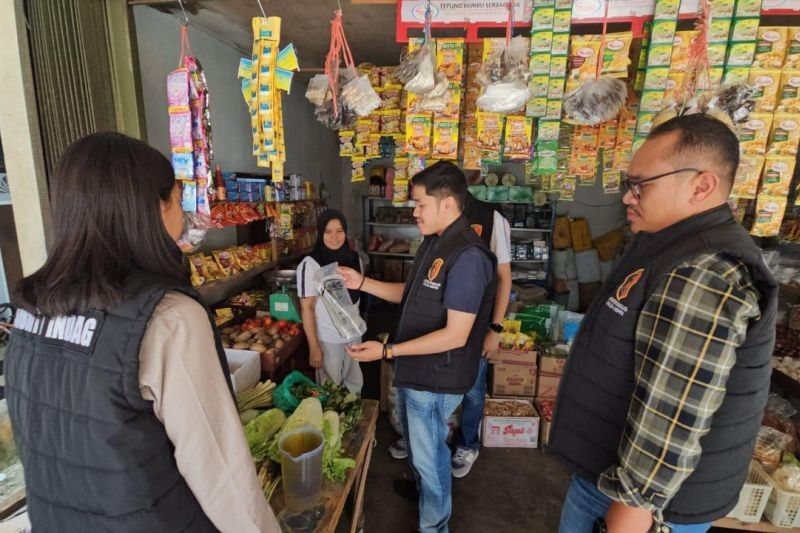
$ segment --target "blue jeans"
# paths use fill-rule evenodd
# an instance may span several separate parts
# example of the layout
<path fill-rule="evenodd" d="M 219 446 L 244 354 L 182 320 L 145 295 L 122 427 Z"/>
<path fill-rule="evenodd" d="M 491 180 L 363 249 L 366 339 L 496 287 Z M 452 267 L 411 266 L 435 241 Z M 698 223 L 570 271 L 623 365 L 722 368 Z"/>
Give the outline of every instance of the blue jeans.
<path fill-rule="evenodd" d="M 408 457 L 419 488 L 419 532 L 424 533 L 447 533 L 449 520 L 451 513 L 451 481 L 452 471 L 450 450 L 446 443 L 448 431 L 447 420 L 462 400 L 463 395 L 443 394 L 421 391 L 405 388 L 397 388 L 397 401 L 398 415 L 403 425 L 407 441 Z"/>
<path fill-rule="evenodd" d="M 591 533 L 595 520 L 599 517 L 604 517 L 612 501 L 605 495 L 592 483 L 576 475 L 573 475 L 562 510 L 559 533 Z M 687 525 L 682 525 L 667 523 L 673 533 L 705 533 L 710 529 L 711 523 Z"/>
<path fill-rule="evenodd" d="M 462 404 L 462 410 L 459 430 L 456 433 L 456 445 L 474 450 L 480 449 L 479 432 L 484 407 L 487 384 L 486 378 L 488 366 L 488 361 L 485 357 L 481 357 L 476 381 L 473 387 L 464 397 Z"/>

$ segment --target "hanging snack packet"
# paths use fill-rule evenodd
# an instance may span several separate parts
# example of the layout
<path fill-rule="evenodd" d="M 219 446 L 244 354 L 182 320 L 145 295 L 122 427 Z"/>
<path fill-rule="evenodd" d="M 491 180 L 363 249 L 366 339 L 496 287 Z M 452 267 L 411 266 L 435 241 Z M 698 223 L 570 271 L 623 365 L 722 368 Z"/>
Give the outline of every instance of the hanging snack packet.
<path fill-rule="evenodd" d="M 371 132 L 372 122 L 369 118 L 361 118 L 356 121 L 355 138 L 355 148 L 365 148 L 370 142 L 369 136 Z"/>
<path fill-rule="evenodd" d="M 390 135 L 400 133 L 400 121 L 401 111 L 397 108 L 392 110 L 388 110 L 383 113 L 381 119 L 381 126 L 380 131 L 381 135 Z"/>
<path fill-rule="evenodd" d="M 482 151 L 480 145 L 474 141 L 468 141 L 463 143 L 464 152 L 463 157 L 463 169 L 468 170 L 480 170 L 482 166 L 481 155 L 482 157 Z"/>
<path fill-rule="evenodd" d="M 414 155 L 426 155 L 430 153 L 431 149 L 431 134 L 432 122 L 430 114 L 412 114 L 406 115 L 406 153 Z"/>
<path fill-rule="evenodd" d="M 750 114 L 747 121 L 743 124 L 739 125 L 737 129 L 740 142 L 740 148 L 743 153 L 760 154 L 765 154 L 773 117 L 771 113 L 758 112 Z"/>
<path fill-rule="evenodd" d="M 795 158 L 785 156 L 767 155 L 764 167 L 763 177 L 759 194 L 760 195 L 787 197 L 790 191 L 790 187 L 795 167 Z"/>
<path fill-rule="evenodd" d="M 397 175 L 396 173 L 393 188 L 393 196 L 392 201 L 394 205 L 399 205 L 404 204 L 409 201 L 409 179 L 397 179 Z M 403 167 L 403 173 L 407 173 L 407 161 L 405 161 L 405 165 Z"/>
<path fill-rule="evenodd" d="M 759 195 L 756 205 L 756 213 L 752 229 L 750 230 L 751 235 L 761 237 L 771 237 L 779 234 L 787 203 L 787 198 L 764 195 Z"/>
<path fill-rule="evenodd" d="M 432 156 L 439 159 L 450 160 L 456 160 L 458 156 L 459 125 L 457 120 L 446 118 L 435 118 L 433 126 L 433 149 Z"/>
<path fill-rule="evenodd" d="M 370 142 L 366 147 L 364 156 L 368 159 L 375 159 L 381 157 L 380 143 L 381 139 L 381 134 L 372 134 L 369 136 Z"/>
<path fill-rule="evenodd" d="M 670 64 L 669 65 L 672 72 L 685 71 L 688 66 L 689 58 L 689 51 L 692 44 L 698 35 L 698 30 L 689 30 L 685 31 L 680 31 L 676 32 L 673 42 Z M 723 55 L 724 53 L 724 45 L 723 47 Z"/>
<path fill-rule="evenodd" d="M 366 157 L 353 157 L 351 160 L 351 182 L 354 183 L 361 182 L 365 181 L 365 169 Z"/>
<path fill-rule="evenodd" d="M 388 84 L 382 89 L 381 94 L 382 103 L 380 108 L 387 110 L 400 109 L 401 105 L 401 98 L 402 86 L 395 84 Z"/>
<path fill-rule="evenodd" d="M 366 331 L 366 324 L 360 315 L 358 308 L 352 301 L 343 276 L 339 272 L 337 263 L 331 263 L 315 271 L 313 280 L 325 308 L 336 330 L 343 339 L 350 340 L 362 336 Z"/>
<path fill-rule="evenodd" d="M 601 41 L 597 39 L 598 36 L 590 35 L 592 36 L 573 36 L 570 43 L 570 56 L 569 60 L 570 70 L 568 74 L 566 93 L 568 93 L 575 89 L 583 82 L 595 79 L 600 51 Z"/>
<path fill-rule="evenodd" d="M 213 255 L 217 263 L 225 278 L 230 277 L 239 273 L 238 267 L 230 251 L 223 250 L 221 251 L 214 251 Z"/>
<path fill-rule="evenodd" d="M 462 91 L 459 85 L 451 84 L 448 94 L 448 100 L 443 111 L 438 116 L 444 117 L 458 119 L 461 107 Z"/>
<path fill-rule="evenodd" d="M 191 114 L 188 110 L 183 112 L 170 113 L 169 118 L 170 143 L 173 152 L 192 152 L 193 147 L 192 134 L 192 119 Z"/>
<path fill-rule="evenodd" d="M 783 72 L 781 76 L 781 83 L 778 95 L 778 102 L 776 110 L 778 112 L 800 113 L 800 72 L 790 72 Z"/>
<path fill-rule="evenodd" d="M 800 70 L 800 28 L 790 27 L 787 30 L 787 34 L 788 42 L 786 55 L 783 68 L 786 70 Z"/>
<path fill-rule="evenodd" d="M 800 124 L 796 115 L 783 113 L 776 113 L 773 119 L 772 128 L 768 148 L 768 154 L 780 155 L 793 157 L 797 155 L 798 145 L 800 142 Z"/>
<path fill-rule="evenodd" d="M 504 157 L 510 159 L 520 159 L 525 160 L 530 159 L 533 135 L 533 118 L 524 116 L 508 116 L 506 119 L 504 149 Z"/>
<path fill-rule="evenodd" d="M 199 254 L 196 254 L 189 257 L 190 275 L 192 285 L 196 287 L 204 284 L 209 281 L 209 276 L 206 270 L 203 253 Z"/>
<path fill-rule="evenodd" d="M 617 33 L 609 33 L 605 36 L 602 54 L 603 59 L 602 74 L 613 77 L 626 78 L 628 74 L 628 67 L 630 63 L 630 48 L 633 37 L 632 32 L 621 32 Z"/>
<path fill-rule="evenodd" d="M 342 157 L 350 157 L 356 155 L 357 152 L 355 142 L 355 131 L 345 130 L 339 130 L 339 155 Z"/>
<path fill-rule="evenodd" d="M 203 257 L 204 260 L 205 270 L 208 274 L 208 279 L 213 280 L 224 279 L 226 276 L 213 256 L 205 255 Z"/>
<path fill-rule="evenodd" d="M 742 154 L 740 157 L 740 164 L 737 170 L 730 196 L 736 198 L 741 198 L 752 199 L 756 198 L 757 191 L 765 160 L 763 155 Z"/>
<path fill-rule="evenodd" d="M 788 46 L 789 28 L 785 27 L 775 27 L 763 26 L 758 28 L 755 56 L 753 64 L 753 68 L 779 69 L 783 66 Z"/>
<path fill-rule="evenodd" d="M 757 88 L 756 93 L 752 96 L 756 103 L 755 111 L 762 111 L 766 112 L 773 111 L 776 106 L 781 79 L 781 71 L 777 69 L 758 69 L 754 68 L 750 70 L 749 83 L 753 85 Z"/>
<path fill-rule="evenodd" d="M 463 38 L 441 38 L 436 40 L 436 67 L 437 71 L 443 74 L 452 82 L 460 84 L 463 78 L 463 70 L 465 47 L 465 42 Z"/>
<path fill-rule="evenodd" d="M 483 150 L 485 151 L 499 154 L 503 132 L 503 115 L 497 113 L 483 112 L 479 111 L 477 114 L 477 140 Z"/>

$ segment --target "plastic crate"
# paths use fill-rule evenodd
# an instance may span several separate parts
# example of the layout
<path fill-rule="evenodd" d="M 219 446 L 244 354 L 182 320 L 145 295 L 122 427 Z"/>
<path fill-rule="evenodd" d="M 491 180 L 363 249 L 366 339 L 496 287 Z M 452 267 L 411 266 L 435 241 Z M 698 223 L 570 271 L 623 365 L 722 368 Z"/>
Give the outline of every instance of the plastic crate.
<path fill-rule="evenodd" d="M 791 528 L 800 527 L 800 492 L 793 492 L 783 489 L 764 469 L 760 464 L 754 462 L 754 466 L 751 471 L 755 470 L 760 483 L 769 484 L 773 489 L 769 496 L 765 510 L 765 514 L 770 522 L 776 526 L 782 528 Z"/>
<path fill-rule="evenodd" d="M 748 474 L 746 481 L 741 490 L 738 502 L 736 506 L 727 516 L 743 522 L 752 523 L 760 522 L 765 510 L 769 497 L 773 490 L 773 486 L 761 478 L 761 474 L 755 466 L 759 466 L 755 461 L 751 461 Z"/>

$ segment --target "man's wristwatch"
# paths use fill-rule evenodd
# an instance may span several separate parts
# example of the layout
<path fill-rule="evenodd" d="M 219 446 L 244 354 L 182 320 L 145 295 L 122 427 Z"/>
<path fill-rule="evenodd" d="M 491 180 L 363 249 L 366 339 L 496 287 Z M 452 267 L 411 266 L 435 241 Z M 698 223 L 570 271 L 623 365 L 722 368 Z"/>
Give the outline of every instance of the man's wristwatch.
<path fill-rule="evenodd" d="M 386 343 L 385 345 L 384 343 L 383 354 L 383 359 L 385 359 L 390 360 L 394 358 L 393 347 L 394 347 L 393 343 Z"/>
<path fill-rule="evenodd" d="M 503 328 L 502 324 L 496 323 L 491 323 L 488 327 L 493 331 L 497 333 L 501 333 L 503 332 Z"/>

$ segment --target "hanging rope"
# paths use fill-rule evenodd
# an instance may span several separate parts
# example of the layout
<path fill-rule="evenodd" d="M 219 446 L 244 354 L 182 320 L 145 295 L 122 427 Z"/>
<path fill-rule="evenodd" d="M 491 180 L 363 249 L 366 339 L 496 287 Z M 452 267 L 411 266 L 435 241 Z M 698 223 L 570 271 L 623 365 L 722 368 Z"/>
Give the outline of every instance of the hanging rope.
<path fill-rule="evenodd" d="M 425 44 L 429 44 L 432 39 L 431 34 L 432 17 L 433 15 L 431 4 L 431 0 L 428 0 L 427 2 L 424 19 L 424 40 Z"/>
<path fill-rule="evenodd" d="M 258 5 L 262 14 L 262 17 L 266 18 L 266 14 L 262 3 L 261 0 L 257 0 Z"/>
<path fill-rule="evenodd" d="M 332 92 L 334 116 L 338 118 L 338 104 L 339 67 L 343 59 L 346 66 L 355 77 L 357 73 L 351 51 L 343 30 L 343 16 L 341 10 L 337 10 L 331 24 L 331 38 L 329 50 L 325 62 L 325 74 L 328 79 L 330 88 Z"/>
<path fill-rule="evenodd" d="M 179 5 L 181 9 L 183 15 L 184 23 L 183 21 L 184 26 L 188 26 L 189 22 L 189 20 L 182 0 L 178 0 Z"/>
<path fill-rule="evenodd" d="M 513 0 L 512 0 L 507 3 L 508 15 L 507 25 L 506 32 L 506 48 L 509 45 L 513 34 L 514 14 L 514 4 Z"/>
<path fill-rule="evenodd" d="M 180 67 L 184 66 L 184 58 L 188 55 L 193 55 L 191 50 L 188 33 L 188 24 L 181 26 L 180 32 L 181 40 L 181 50 L 178 65 Z"/>
<path fill-rule="evenodd" d="M 595 79 L 599 79 L 602 74 L 603 65 L 604 61 L 604 52 L 605 48 L 607 31 L 608 21 L 608 16 L 611 0 L 606 0 L 603 21 L 601 44 L 599 50 L 599 55 L 597 64 L 596 73 Z"/>

